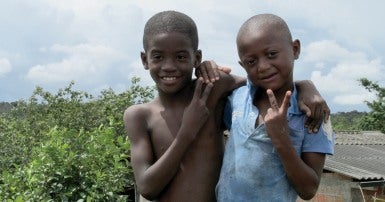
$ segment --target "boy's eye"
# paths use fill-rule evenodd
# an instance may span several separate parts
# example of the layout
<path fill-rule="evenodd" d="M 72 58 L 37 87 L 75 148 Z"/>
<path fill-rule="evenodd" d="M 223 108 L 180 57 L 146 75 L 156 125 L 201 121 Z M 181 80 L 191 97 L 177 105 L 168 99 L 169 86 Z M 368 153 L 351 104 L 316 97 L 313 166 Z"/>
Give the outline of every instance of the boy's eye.
<path fill-rule="evenodd" d="M 159 54 L 155 54 L 151 56 L 153 57 L 152 58 L 156 60 L 159 60 L 163 57 Z"/>
<path fill-rule="evenodd" d="M 177 59 L 180 60 L 186 60 L 187 58 L 187 56 L 183 55 L 177 55 Z"/>
<path fill-rule="evenodd" d="M 245 60 L 245 65 L 248 66 L 254 65 L 256 60 L 252 59 L 250 60 Z"/>
<path fill-rule="evenodd" d="M 268 58 L 273 58 L 277 56 L 278 52 L 276 51 L 271 51 L 266 54 Z"/>

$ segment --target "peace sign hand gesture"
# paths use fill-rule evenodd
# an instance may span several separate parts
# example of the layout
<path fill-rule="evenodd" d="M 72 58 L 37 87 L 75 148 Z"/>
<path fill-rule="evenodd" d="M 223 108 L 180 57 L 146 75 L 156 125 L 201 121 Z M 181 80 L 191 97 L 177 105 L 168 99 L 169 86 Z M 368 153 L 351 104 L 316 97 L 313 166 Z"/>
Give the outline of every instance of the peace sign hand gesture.
<path fill-rule="evenodd" d="M 202 93 L 203 83 L 204 82 L 202 77 L 200 77 L 200 78 L 196 80 L 196 84 L 193 97 L 189 105 L 185 108 L 182 120 L 182 126 L 180 127 L 185 127 L 188 129 L 191 140 L 192 138 L 193 140 L 201 128 L 206 122 L 209 115 L 209 111 L 207 107 L 206 102 L 209 96 L 213 86 L 212 82 L 207 84 Z"/>
<path fill-rule="evenodd" d="M 286 92 L 284 99 L 280 107 L 279 107 L 276 99 L 274 94 L 272 90 L 268 89 L 267 91 L 267 95 L 268 95 L 271 107 L 269 108 L 268 109 L 264 119 L 265 124 L 267 133 L 273 142 L 277 140 L 283 140 L 287 138 L 289 137 L 289 129 L 287 121 L 287 111 L 289 107 L 290 103 L 291 92 L 289 91 Z"/>

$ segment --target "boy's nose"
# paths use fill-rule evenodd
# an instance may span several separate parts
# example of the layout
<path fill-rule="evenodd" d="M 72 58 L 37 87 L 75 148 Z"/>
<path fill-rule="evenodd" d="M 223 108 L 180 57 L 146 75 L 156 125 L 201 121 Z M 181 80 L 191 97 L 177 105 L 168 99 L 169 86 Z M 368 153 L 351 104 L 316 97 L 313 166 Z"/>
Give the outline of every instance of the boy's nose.
<path fill-rule="evenodd" d="M 269 62 L 265 59 L 259 59 L 258 62 L 258 71 L 263 71 L 269 68 L 270 66 Z"/>
<path fill-rule="evenodd" d="M 166 60 L 163 64 L 162 66 L 162 70 L 167 71 L 174 71 L 176 68 L 176 66 L 174 62 L 170 60 Z"/>

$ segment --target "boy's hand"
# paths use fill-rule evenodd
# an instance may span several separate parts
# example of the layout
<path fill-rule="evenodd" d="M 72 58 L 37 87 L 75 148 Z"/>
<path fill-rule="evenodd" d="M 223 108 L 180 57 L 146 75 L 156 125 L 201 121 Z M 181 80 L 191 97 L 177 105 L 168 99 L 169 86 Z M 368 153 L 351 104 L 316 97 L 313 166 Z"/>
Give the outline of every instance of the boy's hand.
<path fill-rule="evenodd" d="M 231 71 L 231 69 L 227 67 L 222 67 L 218 66 L 215 62 L 211 60 L 212 61 L 205 61 L 201 63 L 198 67 L 196 67 L 195 73 L 198 78 L 201 76 L 206 84 L 211 82 L 213 83 L 214 82 L 220 78 L 220 74 L 219 71 L 225 72 L 225 73 L 229 74 Z"/>
<path fill-rule="evenodd" d="M 208 83 L 204 89 L 202 93 L 203 79 L 200 77 L 201 78 L 197 79 L 193 97 L 189 105 L 185 108 L 182 120 L 182 126 L 186 127 L 189 131 L 189 134 L 191 134 L 190 138 L 193 140 L 198 133 L 199 131 L 206 121 L 209 115 L 209 111 L 206 105 L 206 102 L 210 94 L 213 85 L 212 83 Z"/>
<path fill-rule="evenodd" d="M 306 113 L 307 117 L 305 124 L 305 127 L 308 128 L 309 133 L 314 133 L 318 132 L 318 130 L 322 123 L 322 120 L 325 124 L 328 120 L 330 115 L 330 110 L 326 102 L 322 97 L 316 95 L 310 100 L 306 100 L 304 99 L 299 101 L 299 106 L 300 110 Z M 306 103 L 310 103 L 311 104 L 306 104 Z"/>
<path fill-rule="evenodd" d="M 330 114 L 330 110 L 326 102 L 322 97 L 315 87 L 313 83 L 309 80 L 301 81 L 296 82 L 298 90 L 298 105 L 301 111 L 307 114 L 307 119 L 305 123 L 305 127 L 308 128 L 309 133 L 316 133 L 323 122 L 326 123 L 329 118 Z"/>
<path fill-rule="evenodd" d="M 271 138 L 273 143 L 273 145 L 275 140 L 280 137 L 282 138 L 285 137 L 283 136 L 288 137 L 289 131 L 287 120 L 287 111 L 289 107 L 290 103 L 291 92 L 289 91 L 286 92 L 284 99 L 280 107 L 279 107 L 276 99 L 272 90 L 268 89 L 267 91 L 267 95 L 268 95 L 271 107 L 269 108 L 268 109 L 264 119 L 265 124 L 267 133 Z M 277 138 L 274 138 L 274 136 L 277 137 Z"/>

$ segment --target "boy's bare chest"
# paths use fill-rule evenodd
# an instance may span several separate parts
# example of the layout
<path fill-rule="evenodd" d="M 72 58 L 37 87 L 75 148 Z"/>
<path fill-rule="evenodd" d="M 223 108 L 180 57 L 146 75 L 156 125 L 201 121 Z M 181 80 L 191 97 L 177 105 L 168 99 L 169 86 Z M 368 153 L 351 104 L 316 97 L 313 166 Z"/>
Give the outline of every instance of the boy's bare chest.
<path fill-rule="evenodd" d="M 157 116 L 151 116 L 156 118 L 151 119 L 148 124 L 149 132 L 154 152 L 157 158 L 163 155 L 163 154 L 170 146 L 177 136 L 180 128 L 182 124 L 183 113 L 164 113 L 160 112 Z M 190 145 L 188 154 L 195 155 L 200 155 L 199 152 L 207 152 L 208 148 L 213 148 L 218 147 L 218 140 L 212 139 L 214 138 L 206 133 L 214 133 L 202 128 L 201 133 L 203 134 L 198 134 L 195 140 Z"/>

